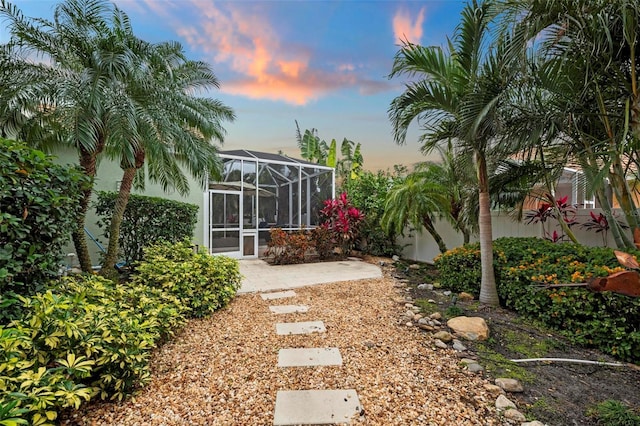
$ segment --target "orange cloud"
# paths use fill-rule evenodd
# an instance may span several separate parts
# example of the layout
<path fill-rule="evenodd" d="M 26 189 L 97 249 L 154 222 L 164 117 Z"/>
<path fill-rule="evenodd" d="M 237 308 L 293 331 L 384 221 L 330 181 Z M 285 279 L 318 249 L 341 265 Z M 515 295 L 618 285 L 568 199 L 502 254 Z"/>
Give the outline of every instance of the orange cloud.
<path fill-rule="evenodd" d="M 422 26 L 424 22 L 425 9 L 424 7 L 420 9 L 417 17 L 415 17 L 415 21 L 413 21 L 413 17 L 408 10 L 402 8 L 398 10 L 393 18 L 393 25 L 394 35 L 396 40 L 408 41 L 412 43 L 419 44 L 423 33 Z"/>
<path fill-rule="evenodd" d="M 339 66 L 333 71 L 320 70 L 310 66 L 311 52 L 300 48 L 292 51 L 291 47 L 283 46 L 276 32 L 259 7 L 266 7 L 267 3 L 258 3 L 256 8 L 250 10 L 226 2 L 224 10 L 212 2 L 191 0 L 189 8 L 196 11 L 196 15 L 200 17 L 197 22 L 189 22 L 188 26 L 183 23 L 176 23 L 177 33 L 192 47 L 211 55 L 214 62 L 227 64 L 238 77 L 224 80 L 220 90 L 226 93 L 245 96 L 254 99 L 266 99 L 302 105 L 321 97 L 326 93 L 357 84 L 357 80 L 353 74 L 354 66 Z M 150 4 L 154 0 L 145 0 Z"/>

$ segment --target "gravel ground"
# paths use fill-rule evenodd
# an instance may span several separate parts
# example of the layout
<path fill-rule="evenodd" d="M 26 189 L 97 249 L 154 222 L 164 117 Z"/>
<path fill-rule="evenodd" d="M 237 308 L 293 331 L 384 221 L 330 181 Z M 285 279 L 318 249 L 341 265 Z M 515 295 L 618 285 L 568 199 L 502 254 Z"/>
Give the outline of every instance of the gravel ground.
<path fill-rule="evenodd" d="M 461 368 L 453 350 L 436 350 L 427 334 L 414 327 L 407 327 L 400 317 L 405 310 L 403 294 L 392 277 L 386 276 L 380 279 L 343 282 L 296 289 L 296 298 L 265 301 L 257 294 L 241 294 L 225 309 L 206 319 L 192 320 L 176 338 L 156 351 L 152 359 L 153 381 L 132 400 L 119 403 L 95 403 L 62 417 L 62 425 L 272 425 L 277 390 L 320 389 L 356 389 L 365 413 L 351 424 L 379 425 L 500 425 L 494 406 L 495 398 L 483 387 L 488 381 Z M 277 356 L 279 348 L 338 347 L 343 359 L 343 366 L 290 368 L 277 368 Z M 328 332 L 309 335 L 278 336 L 275 332 L 275 323 L 297 321 L 323 321 Z M 277 315 L 268 311 L 269 304 L 307 304 L 310 312 Z"/>

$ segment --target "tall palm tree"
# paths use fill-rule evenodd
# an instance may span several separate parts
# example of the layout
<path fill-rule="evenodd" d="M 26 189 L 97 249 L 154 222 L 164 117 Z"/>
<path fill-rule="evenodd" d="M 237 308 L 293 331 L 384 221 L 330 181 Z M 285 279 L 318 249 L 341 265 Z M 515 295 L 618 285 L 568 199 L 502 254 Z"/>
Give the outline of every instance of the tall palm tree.
<path fill-rule="evenodd" d="M 517 58 L 522 46 L 513 45 L 513 40 L 504 33 L 491 45 L 490 23 L 494 17 L 492 3 L 472 1 L 463 9 L 460 23 L 446 50 L 439 47 L 426 47 L 404 42 L 395 58 L 390 77 L 401 75 L 416 77 L 416 81 L 407 82 L 404 93 L 393 100 L 389 109 L 389 116 L 393 126 L 395 142 L 401 144 L 405 142 L 408 127 L 415 120 L 422 124 L 424 133 L 420 138 L 424 151 L 429 152 L 444 141 L 451 139 L 457 150 L 473 154 L 478 180 L 479 220 L 482 274 L 480 302 L 491 305 L 497 305 L 498 301 L 493 264 L 493 251 L 489 190 L 488 158 L 493 155 L 499 155 L 497 149 L 501 147 L 496 143 L 501 134 L 501 107 L 507 102 L 509 85 L 516 72 Z"/>
<path fill-rule="evenodd" d="M 127 17 L 109 2 L 98 0 L 67 0 L 55 7 L 53 20 L 37 19 L 24 16 L 19 9 L 4 0 L 0 0 L 0 20 L 6 23 L 12 37 L 7 44 L 0 46 L 0 73 L 3 83 L 0 87 L 0 127 L 4 133 L 23 139 L 31 145 L 49 151 L 60 144 L 74 147 L 78 153 L 80 166 L 86 175 L 93 179 L 97 170 L 97 161 L 111 136 L 123 131 L 122 122 L 116 118 L 108 100 L 114 96 L 112 89 L 131 72 L 133 51 L 125 42 L 132 31 Z M 93 186 L 84 189 L 77 227 L 72 236 L 81 267 L 87 273 L 92 266 L 84 232 L 84 226 Z M 41 61 L 33 62 L 34 57 Z"/>
<path fill-rule="evenodd" d="M 141 186 L 145 183 L 145 171 L 142 165 L 147 164 L 146 174 L 149 180 L 160 183 L 165 190 L 171 188 L 184 195 L 189 191 L 188 181 L 183 171 L 185 169 L 205 187 L 209 177 L 219 178 L 221 166 L 214 141 L 223 142 L 225 133 L 221 121 L 232 121 L 235 117 L 233 110 L 216 100 L 197 96 L 198 92 L 219 87 L 218 81 L 208 64 L 187 59 L 180 43 L 164 43 L 147 46 L 141 61 L 125 84 L 114 108 L 120 108 L 125 112 L 121 115 L 128 120 L 127 132 L 107 146 L 107 155 L 120 161 L 123 174 L 110 225 L 108 246 L 101 270 L 105 276 L 113 273 L 118 254 L 119 230 L 135 178 Z"/>

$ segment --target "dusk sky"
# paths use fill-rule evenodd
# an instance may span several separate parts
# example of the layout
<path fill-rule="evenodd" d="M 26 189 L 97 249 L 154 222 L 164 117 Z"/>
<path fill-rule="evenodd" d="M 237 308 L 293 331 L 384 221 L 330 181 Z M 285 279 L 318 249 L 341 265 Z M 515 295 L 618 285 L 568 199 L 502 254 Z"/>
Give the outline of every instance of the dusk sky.
<path fill-rule="evenodd" d="M 295 119 L 302 130 L 316 128 L 320 137 L 328 142 L 334 138 L 340 143 L 344 137 L 361 144 L 365 168 L 370 170 L 389 169 L 395 164 L 409 165 L 426 158 L 420 153 L 417 126 L 409 132 L 406 146 L 394 144 L 387 112 L 391 100 L 403 92 L 402 78 L 388 80 L 388 76 L 401 39 L 424 45 L 443 45 L 457 24 L 464 1 L 455 0 L 399 1 L 364 0 L 326 1 L 289 1 L 135 0 L 115 0 L 116 4 L 130 16 L 135 34 L 150 42 L 175 40 L 182 43 L 190 58 L 210 62 L 222 87 L 205 95 L 220 100 L 235 110 L 236 122 L 224 124 L 228 133 L 222 149 L 250 149 L 275 153 L 280 150 L 291 156 L 299 157 L 295 136 Z M 56 0 L 13 0 L 25 15 L 51 19 Z M 0 44 L 8 40 L 4 23 L 0 22 Z"/>

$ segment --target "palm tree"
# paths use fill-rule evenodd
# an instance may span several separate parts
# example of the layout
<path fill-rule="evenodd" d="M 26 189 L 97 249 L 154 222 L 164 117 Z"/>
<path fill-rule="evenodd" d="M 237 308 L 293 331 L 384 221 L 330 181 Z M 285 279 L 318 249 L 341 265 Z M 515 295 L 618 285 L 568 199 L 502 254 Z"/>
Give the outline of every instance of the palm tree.
<path fill-rule="evenodd" d="M 490 34 L 489 26 L 494 16 L 492 2 L 471 2 L 463 8 L 461 20 L 447 50 L 437 47 L 426 47 L 404 42 L 396 55 L 390 77 L 405 75 L 419 79 L 407 83 L 404 93 L 393 100 L 389 109 L 389 116 L 393 126 L 395 143 L 405 143 L 408 126 L 415 120 L 423 125 L 424 134 L 420 138 L 424 151 L 429 152 L 444 141 L 451 139 L 457 151 L 473 154 L 478 179 L 479 225 L 482 273 L 480 302 L 491 305 L 498 305 L 498 300 L 493 263 L 491 220 L 489 190 L 488 157 L 501 155 L 496 149 L 501 147 L 496 143 L 501 135 L 501 107 L 507 102 L 509 85 L 516 72 L 517 58 L 521 48 L 513 44 L 513 40 L 504 33 L 496 40 L 495 46 L 489 46 Z"/>
<path fill-rule="evenodd" d="M 543 2 L 528 0 L 513 0 L 504 3 L 511 15 L 526 24 L 530 30 L 525 34 L 534 42 L 536 50 L 531 74 L 539 96 L 533 109 L 522 109 L 522 122 L 528 122 L 529 127 L 540 126 L 543 122 L 550 131 L 522 131 L 526 126 L 515 129 L 514 134 L 527 135 L 542 135 L 545 150 L 559 150 L 563 152 L 559 159 L 566 162 L 568 158 L 578 163 L 584 171 L 591 189 L 612 226 L 612 233 L 619 248 L 634 247 L 630 237 L 619 226 L 612 213 L 610 200 L 606 197 L 603 183 L 607 177 L 631 228 L 639 227 L 636 201 L 627 178 L 632 169 L 631 164 L 640 164 L 638 153 L 640 138 L 640 101 L 638 52 L 640 54 L 640 4 L 623 0 L 597 0 L 584 3 L 571 0 L 550 0 Z"/>
<path fill-rule="evenodd" d="M 160 183 L 165 190 L 171 188 L 184 195 L 188 193 L 190 187 L 183 171 L 184 168 L 205 187 L 209 177 L 219 178 L 221 166 L 214 141 L 223 142 L 225 132 L 220 122 L 227 120 L 232 121 L 235 117 L 233 111 L 217 100 L 196 96 L 197 92 L 218 87 L 218 81 L 208 64 L 187 59 L 180 43 L 163 43 L 147 47 L 142 62 L 132 74 L 132 78 L 127 81 L 115 107 L 127 111 L 122 115 L 129 121 L 128 133 L 119 138 L 114 138 L 114 143 L 107 146 L 107 155 L 119 159 L 123 174 L 110 225 L 108 249 L 102 264 L 101 273 L 108 276 L 113 273 L 118 254 L 119 230 L 132 187 L 136 178 L 142 186 L 145 180 L 143 165 L 147 163 L 147 176 L 151 181 Z"/>
<path fill-rule="evenodd" d="M 73 146 L 78 152 L 80 166 L 86 175 L 93 179 L 97 169 L 97 160 L 111 137 L 125 131 L 109 103 L 115 94 L 112 89 L 131 72 L 133 50 L 125 42 L 132 33 L 128 17 L 107 1 L 79 0 L 68 0 L 55 6 L 53 21 L 26 17 L 14 6 L 4 0 L 0 0 L 0 18 L 6 23 L 11 35 L 10 42 L 1 47 L 0 75 L 4 84 L 0 88 L 0 125 L 2 132 L 23 139 L 33 146 L 49 151 L 57 145 Z M 81 267 L 87 273 L 92 266 L 84 232 L 84 226 L 93 186 L 84 189 L 77 227 L 72 236 Z M 42 60 L 35 63 L 30 59 L 34 56 Z"/>
<path fill-rule="evenodd" d="M 421 165 L 413 172 L 404 178 L 397 181 L 387 195 L 381 221 L 381 226 L 385 232 L 390 233 L 402 234 L 408 224 L 419 231 L 424 227 L 434 239 L 439 249 L 444 254 L 447 250 L 447 246 L 435 227 L 434 219 L 445 217 L 451 222 L 455 223 L 452 215 L 450 199 L 447 195 L 448 191 L 446 186 L 441 184 L 444 169 L 438 165 L 425 163 Z"/>

